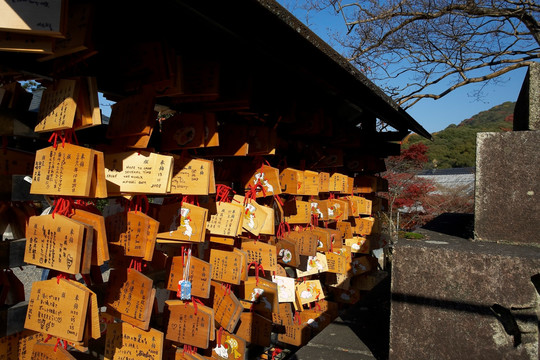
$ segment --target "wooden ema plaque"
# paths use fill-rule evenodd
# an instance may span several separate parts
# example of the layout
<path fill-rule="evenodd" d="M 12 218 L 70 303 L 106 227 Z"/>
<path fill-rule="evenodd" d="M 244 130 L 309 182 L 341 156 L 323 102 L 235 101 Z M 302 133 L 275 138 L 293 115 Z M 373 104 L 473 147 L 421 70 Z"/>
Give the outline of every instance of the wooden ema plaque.
<path fill-rule="evenodd" d="M 300 322 L 303 324 L 307 324 L 311 328 L 314 333 L 317 333 L 321 331 L 332 322 L 332 317 L 328 314 L 327 314 L 321 309 L 313 308 L 315 309 L 309 309 L 299 312 Z"/>
<path fill-rule="evenodd" d="M 159 225 L 157 221 L 145 214 L 139 211 L 128 211 L 127 216 L 122 213 L 112 215 L 120 217 L 117 221 L 108 222 L 109 226 L 114 228 L 109 229 L 109 233 L 113 234 L 110 239 L 110 243 L 114 245 L 118 245 L 123 248 L 125 256 L 139 257 L 149 261 L 152 259 L 153 251 Z"/>
<path fill-rule="evenodd" d="M 81 270 L 82 255 L 86 228 L 84 224 L 61 215 L 57 214 L 55 216 L 51 215 L 35 216 L 30 217 L 27 229 L 26 236 L 27 240 L 25 249 L 24 260 L 27 263 L 71 274 L 78 274 Z"/>
<path fill-rule="evenodd" d="M 94 19 L 93 12 L 94 7 L 92 3 L 77 3 L 69 4 L 68 9 L 66 36 L 64 39 L 57 39 L 54 43 L 54 54 L 39 58 L 38 61 L 48 61 L 63 56 L 68 55 L 87 50 L 91 47 L 91 32 Z M 98 96 L 96 87 L 96 101 Z"/>
<path fill-rule="evenodd" d="M 164 336 L 163 332 L 157 330 L 152 328 L 147 331 L 143 330 L 124 322 L 122 323 L 113 323 L 108 325 L 107 329 L 105 345 L 104 358 L 108 360 L 141 359 L 152 359 L 161 360 L 163 356 L 163 348 Z"/>
<path fill-rule="evenodd" d="M 62 359 L 71 360 L 77 359 L 74 357 L 66 350 L 61 346 L 56 347 L 52 344 L 39 343 L 35 344 L 33 348 L 32 359 L 39 360 L 58 360 Z"/>
<path fill-rule="evenodd" d="M 282 332 L 278 333 L 278 341 L 282 343 L 291 345 L 296 346 L 302 346 L 308 343 L 311 338 L 311 330 L 310 326 L 306 323 L 295 323 L 291 324 L 284 324 Z"/>
<path fill-rule="evenodd" d="M 341 200 L 337 199 L 327 199 L 328 210 L 328 214 L 329 220 L 347 220 L 349 216 L 349 205 L 348 201 Z"/>
<path fill-rule="evenodd" d="M 76 101 L 79 93 L 79 84 L 77 80 L 61 79 L 53 86 L 48 88 L 43 92 L 37 119 L 38 122 L 34 129 L 35 132 L 43 132 L 70 129 L 73 127 L 77 105 Z"/>
<path fill-rule="evenodd" d="M 143 322 L 149 319 L 153 303 L 152 292 L 153 280 L 134 269 L 121 270 L 115 270 L 111 271 L 109 283 L 109 291 L 106 300 L 106 305 L 121 314 L 123 314 L 140 322 Z M 138 326 L 141 324 L 137 323 L 131 325 Z"/>
<path fill-rule="evenodd" d="M 349 263 L 347 257 L 342 255 L 336 254 L 332 252 L 327 252 L 326 255 L 327 264 L 328 270 L 326 271 L 333 273 L 342 274 L 346 274 L 347 272 L 347 264 Z"/>
<path fill-rule="evenodd" d="M 216 343 L 212 349 L 211 358 L 217 360 L 246 360 L 246 341 L 240 337 L 225 330 L 219 335 L 219 330 L 217 330 L 216 337 L 217 339 L 221 338 L 221 343 Z"/>
<path fill-rule="evenodd" d="M 205 146 L 205 117 L 204 113 L 178 113 L 163 121 L 162 122 L 162 148 L 166 151 L 185 149 L 201 148 Z"/>
<path fill-rule="evenodd" d="M 240 271 L 241 280 L 245 282 L 248 278 L 248 267 L 247 254 L 246 252 L 242 250 L 237 248 L 233 248 L 233 252 L 239 256 L 241 270 Z"/>
<path fill-rule="evenodd" d="M 288 274 L 284 274 L 280 275 L 272 275 L 272 281 L 277 284 L 278 295 L 278 299 L 279 303 L 294 302 L 295 298 L 295 279 L 285 276 Z"/>
<path fill-rule="evenodd" d="M 264 190 L 257 191 L 256 196 L 258 198 L 268 196 L 278 195 L 281 194 L 281 187 L 279 173 L 278 169 L 266 165 L 262 165 L 260 169 L 256 170 L 255 172 L 249 179 L 245 184 L 246 191 L 249 190 L 249 186 L 261 186 Z"/>
<path fill-rule="evenodd" d="M 85 224 L 91 226 L 94 232 L 92 254 L 92 265 L 96 265 L 100 266 L 110 259 L 109 254 L 105 224 L 105 220 L 103 216 L 87 211 L 79 209 L 75 209 L 71 219 Z"/>
<path fill-rule="evenodd" d="M 355 226 L 353 229 L 355 234 L 362 235 L 371 235 L 375 221 L 375 218 L 371 217 L 367 217 L 363 218 L 355 218 Z"/>
<path fill-rule="evenodd" d="M 328 208 L 327 204 L 328 204 L 327 200 L 317 200 L 313 199 L 315 200 L 310 200 L 311 212 L 312 217 L 313 216 L 317 216 L 318 221 L 327 221 L 329 220 L 328 215 Z"/>
<path fill-rule="evenodd" d="M 210 295 L 210 277 L 212 273 L 212 265 L 209 263 L 191 255 L 188 280 L 191 282 L 191 295 L 200 298 L 208 298 Z M 176 292 L 178 291 L 179 281 L 182 281 L 185 267 L 184 261 L 187 261 L 187 256 L 174 256 L 172 260 L 171 268 L 167 284 L 167 289 Z"/>
<path fill-rule="evenodd" d="M 299 246 L 297 242 L 292 240 L 283 239 L 279 239 L 279 240 L 276 244 L 276 248 L 278 256 L 278 262 L 283 265 L 295 267 L 299 266 L 300 262 Z"/>
<path fill-rule="evenodd" d="M 0 29 L 12 32 L 19 32 L 50 37 L 62 37 L 65 35 L 67 8 L 67 1 L 59 1 L 52 3 L 39 3 L 22 2 L 14 4 L 3 2 L 0 5 L 0 13 L 2 13 L 2 18 L 0 21 Z"/>
<path fill-rule="evenodd" d="M 359 215 L 359 197 L 357 196 L 345 196 L 347 197 L 342 197 L 339 199 L 345 200 L 349 202 L 349 216 L 354 217 L 358 217 Z"/>
<path fill-rule="evenodd" d="M 329 183 L 329 192 L 346 193 L 352 193 L 352 191 L 348 192 L 349 185 L 348 176 L 339 173 L 335 173 L 330 176 Z"/>
<path fill-rule="evenodd" d="M 173 163 L 173 157 L 145 151 L 134 151 L 132 152 L 126 152 L 110 154 L 105 154 L 105 176 L 107 183 L 107 190 L 110 195 L 118 195 L 124 193 L 165 194 L 170 191 Z"/>
<path fill-rule="evenodd" d="M 320 280 L 307 280 L 301 282 L 297 284 L 296 291 L 297 300 L 303 305 L 312 302 L 320 300 L 325 298 L 325 297 Z"/>
<path fill-rule="evenodd" d="M 179 300 L 170 300 L 166 301 L 170 314 L 166 334 L 166 339 L 176 342 L 204 349 L 209 348 L 210 335 L 210 331 L 213 332 L 212 337 L 216 336 L 213 324 L 214 322 L 214 314 L 213 309 L 200 304 L 195 305 L 191 302 L 186 302 Z"/>
<path fill-rule="evenodd" d="M 267 206 L 261 205 L 259 210 L 263 210 L 266 214 L 266 219 L 263 226 L 260 230 L 260 234 L 269 235 L 275 235 L 275 212 L 273 208 Z"/>
<path fill-rule="evenodd" d="M 5 360 L 18 360 L 18 351 L 19 333 L 15 333 L 17 334 L 5 336 L 0 339 L 0 359 Z"/>
<path fill-rule="evenodd" d="M 149 135 L 153 127 L 156 120 L 154 112 L 154 98 L 149 92 L 142 92 L 119 101 L 113 105 L 109 123 L 107 130 L 107 138 L 112 139 L 137 135 Z"/>
<path fill-rule="evenodd" d="M 248 301 L 248 309 L 250 309 L 253 303 L 253 309 L 259 313 L 263 313 L 270 314 L 278 311 L 278 307 L 279 301 L 277 284 L 269 280 L 263 278 L 259 278 L 257 283 L 256 277 L 249 277 L 247 281 L 244 282 L 243 293 L 243 298 Z"/>
<path fill-rule="evenodd" d="M 77 130 L 88 128 L 94 126 L 101 125 L 101 112 L 99 108 L 99 104 L 96 77 L 80 77 L 80 86 L 79 97 L 77 101 L 77 109 L 73 127 Z"/>
<path fill-rule="evenodd" d="M 243 207 L 244 207 L 242 222 L 242 228 L 256 236 L 258 236 L 265 225 L 266 219 L 268 214 L 256 201 L 248 200 L 245 204 L 244 201 L 245 197 L 236 194 L 233 198 L 233 202 L 244 204 Z"/>
<path fill-rule="evenodd" d="M 236 331 L 236 335 L 244 339 L 248 342 L 254 344 L 266 347 L 270 345 L 270 341 L 272 329 L 272 321 L 262 316 L 252 312 L 243 312 L 240 319 L 240 323 L 238 328 Z"/>
<path fill-rule="evenodd" d="M 319 192 L 323 192 L 325 193 L 329 192 L 330 174 L 326 172 L 320 172 L 319 175 Z"/>
<path fill-rule="evenodd" d="M 206 226 L 207 230 L 213 235 L 219 235 L 231 237 L 237 236 L 242 227 L 244 207 L 237 203 L 232 203 L 218 202 L 216 205 L 216 214 L 212 214 Z"/>
<path fill-rule="evenodd" d="M 317 236 L 317 251 L 323 252 L 328 251 L 330 250 L 331 246 L 331 237 L 330 233 L 326 231 L 322 228 L 315 227 L 311 229 L 311 232 Z"/>
<path fill-rule="evenodd" d="M 296 213 L 293 215 L 285 217 L 285 221 L 290 224 L 306 224 L 310 223 L 311 219 L 311 203 L 305 201 L 295 200 L 296 209 Z"/>
<path fill-rule="evenodd" d="M 85 335 L 92 337 L 94 339 L 99 339 L 101 335 L 100 325 L 99 310 L 97 295 L 92 291 L 82 284 L 76 281 L 70 281 L 70 284 L 76 287 L 89 293 L 89 304 L 87 314 L 86 327 L 87 329 Z"/>
<path fill-rule="evenodd" d="M 351 271 L 352 275 L 354 276 L 362 274 L 372 270 L 373 266 L 369 260 L 369 256 L 361 256 L 353 259 L 351 263 L 352 270 Z"/>
<path fill-rule="evenodd" d="M 302 271 L 296 268 L 297 277 L 305 277 L 317 274 L 328 271 L 328 266 L 326 256 L 324 253 L 317 252 L 316 256 L 308 256 L 307 261 L 306 271 Z"/>
<path fill-rule="evenodd" d="M 63 279 L 53 279 L 49 280 L 34 282 L 32 288 L 24 328 L 45 333 L 74 342 L 78 342 L 83 340 L 84 330 L 89 301 L 89 292 L 74 285 L 68 281 Z"/>
<path fill-rule="evenodd" d="M 209 240 L 210 242 L 220 244 L 234 246 L 235 240 L 235 238 L 233 237 L 213 236 L 209 236 Z"/>
<path fill-rule="evenodd" d="M 314 196 L 318 196 L 319 194 L 319 184 L 320 180 L 319 177 L 319 173 L 318 173 L 314 171 L 305 170 L 304 173 L 304 178 L 305 188 L 304 195 Z"/>
<path fill-rule="evenodd" d="M 173 155 L 174 160 L 174 164 L 171 181 L 171 194 L 194 195 L 203 195 L 214 194 L 216 191 L 214 168 L 212 160 L 198 159 L 185 159 L 177 155 Z"/>
<path fill-rule="evenodd" d="M 204 242 L 206 233 L 206 225 L 208 214 L 208 210 L 198 206 L 187 203 L 172 203 L 174 204 L 163 205 L 159 207 L 159 211 L 157 215 L 157 219 L 160 224 L 157 236 L 159 242 L 165 240 L 176 241 L 199 242 Z"/>
<path fill-rule="evenodd" d="M 248 258 L 248 263 L 254 262 L 262 266 L 263 266 L 264 270 L 273 272 L 277 270 L 277 249 L 275 245 L 268 244 L 260 241 L 248 239 L 242 239 L 241 249 L 247 252 Z"/>
<path fill-rule="evenodd" d="M 344 221 L 338 221 L 336 225 L 336 229 L 339 230 L 344 238 L 352 238 L 353 236 L 352 224 L 350 222 Z"/>
<path fill-rule="evenodd" d="M 368 239 L 358 236 L 354 236 L 354 237 L 347 239 L 345 239 L 345 244 L 346 246 L 350 246 L 351 250 L 351 252 L 364 254 L 368 254 L 370 252 L 370 248 Z"/>
<path fill-rule="evenodd" d="M 215 281 L 212 281 L 213 303 L 212 307 L 214 310 L 214 318 L 217 324 L 218 324 L 226 330 L 230 332 L 233 332 L 237 325 L 243 310 L 243 306 L 234 293 L 221 284 Z"/>
<path fill-rule="evenodd" d="M 15 359 L 24 360 L 32 360 L 33 349 L 34 345 L 41 342 L 45 339 L 45 334 L 38 332 L 30 330 L 25 330 L 19 334 L 18 347 L 18 357 Z"/>
<path fill-rule="evenodd" d="M 242 259 L 242 255 L 234 251 L 226 251 L 215 249 L 210 249 L 210 261 L 212 272 L 211 279 L 232 284 L 239 285 L 242 279 L 242 270 L 244 259 Z"/>
<path fill-rule="evenodd" d="M 101 175 L 98 179 L 98 171 L 96 158 L 99 152 L 83 147 L 66 143 L 65 145 L 59 144 L 56 149 L 52 146 L 37 151 L 30 192 L 32 194 L 57 195 L 80 197 L 87 197 L 92 196 L 107 197 L 107 193 L 102 191 L 97 194 L 96 189 L 103 181 Z M 94 176 L 94 192 L 92 195 L 92 180 Z"/>
<path fill-rule="evenodd" d="M 370 216 L 372 213 L 372 200 L 364 199 L 366 198 L 359 197 L 358 200 L 358 211 L 359 215 L 366 215 Z"/>
<path fill-rule="evenodd" d="M 304 181 L 304 172 L 302 171 L 290 168 L 285 168 L 280 174 L 280 178 L 281 190 L 283 193 L 297 195 L 303 195 L 305 190 Z"/>
<path fill-rule="evenodd" d="M 275 313 L 272 314 L 272 320 L 274 324 L 279 325 L 292 325 L 293 323 L 293 319 L 294 315 L 292 309 L 292 304 L 288 303 L 280 303 L 279 306 L 279 311 Z"/>
<path fill-rule="evenodd" d="M 292 231 L 288 234 L 287 238 L 297 243 L 298 245 L 298 254 L 306 256 L 316 256 L 317 249 L 318 243 L 318 236 L 314 233 L 308 230 L 302 231 Z"/>

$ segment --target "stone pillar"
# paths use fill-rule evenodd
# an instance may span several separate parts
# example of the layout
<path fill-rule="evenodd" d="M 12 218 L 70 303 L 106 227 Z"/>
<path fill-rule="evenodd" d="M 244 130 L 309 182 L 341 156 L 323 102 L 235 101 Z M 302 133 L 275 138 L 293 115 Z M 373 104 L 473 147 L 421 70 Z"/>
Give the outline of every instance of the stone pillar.
<path fill-rule="evenodd" d="M 538 359 L 538 320 L 540 276 L 540 248 L 533 247 L 471 241 L 421 229 L 427 240 L 419 241 L 400 239 L 395 248 L 392 269 L 392 290 L 390 340 L 390 360 L 455 359 Z"/>
<path fill-rule="evenodd" d="M 514 131 L 533 130 L 540 130 L 540 63 L 535 63 L 530 66 L 520 92 L 514 112 L 514 123 L 513 127 Z"/>
<path fill-rule="evenodd" d="M 517 131 L 502 133 L 477 133 L 475 204 L 475 240 L 540 245 L 540 131 Z"/>

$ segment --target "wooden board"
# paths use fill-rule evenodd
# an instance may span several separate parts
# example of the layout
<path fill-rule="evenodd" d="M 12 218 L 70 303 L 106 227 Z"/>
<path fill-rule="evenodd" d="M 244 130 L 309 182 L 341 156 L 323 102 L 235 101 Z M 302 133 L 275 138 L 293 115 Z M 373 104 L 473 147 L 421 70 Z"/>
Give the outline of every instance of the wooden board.
<path fill-rule="evenodd" d="M 349 187 L 349 183 L 348 176 L 339 173 L 335 173 L 330 176 L 329 183 L 329 191 L 332 192 L 343 193 L 347 193 L 351 194 L 348 191 Z"/>
<path fill-rule="evenodd" d="M 305 170 L 304 173 L 304 180 L 305 186 L 304 195 L 315 196 L 319 195 L 319 186 L 320 182 L 319 173 L 318 173 L 314 171 Z"/>
<path fill-rule="evenodd" d="M 21 52 L 39 54 L 53 54 L 54 39 L 48 37 L 14 33 L 2 31 L 0 31 L 0 51 Z"/>
<path fill-rule="evenodd" d="M 188 279 L 191 283 L 191 294 L 196 297 L 203 298 L 208 298 L 210 295 L 210 278 L 212 271 L 212 265 L 209 263 L 194 256 L 192 256 L 190 262 L 190 267 Z M 179 281 L 183 280 L 183 276 L 185 265 L 182 256 L 176 256 L 172 258 L 172 263 L 167 284 L 167 289 L 176 292 L 178 291 L 178 287 Z M 187 255 L 183 258 L 187 259 Z"/>
<path fill-rule="evenodd" d="M 109 260 L 109 254 L 105 224 L 105 220 L 103 216 L 87 211 L 79 209 L 74 209 L 74 213 L 70 219 L 92 226 L 94 233 L 94 244 L 92 252 L 92 265 L 103 265 L 103 263 Z"/>
<path fill-rule="evenodd" d="M 206 226 L 208 209 L 187 203 L 181 203 L 179 202 L 161 206 L 156 218 L 160 224 L 157 236 L 159 243 L 160 239 L 177 241 L 198 242 L 205 242 Z"/>
<path fill-rule="evenodd" d="M 60 0 L 52 2 L 44 1 L 0 1 L 0 12 L 2 15 L 0 22 L 0 29 L 13 32 L 22 32 L 37 35 L 44 35 L 54 37 L 63 37 L 65 33 L 67 9 L 67 1 Z"/>
<path fill-rule="evenodd" d="M 79 92 L 79 81 L 71 79 L 62 79 L 57 81 L 54 85 L 44 90 L 38 114 L 38 122 L 34 129 L 35 132 L 43 132 L 69 129 L 73 127 L 77 105 L 77 101 Z"/>
<path fill-rule="evenodd" d="M 166 334 L 166 339 L 176 342 L 193 346 L 204 349 L 209 348 L 210 331 L 213 327 L 214 318 L 212 310 L 198 303 L 196 309 L 192 302 L 186 303 L 179 300 L 169 300 L 165 302 L 167 303 L 170 314 Z"/>
<path fill-rule="evenodd" d="M 166 194 L 170 189 L 173 164 L 173 157 L 145 151 L 134 151 L 128 152 L 105 154 L 105 175 L 107 183 L 107 190 L 110 195 L 125 193 Z"/>
<path fill-rule="evenodd" d="M 211 279 L 232 284 L 239 285 L 242 279 L 241 269 L 242 271 L 242 260 L 241 255 L 233 251 L 226 251 L 215 249 L 210 249 L 210 259 L 209 261 L 212 266 L 212 272 Z"/>
<path fill-rule="evenodd" d="M 334 252 L 327 252 L 326 255 L 327 264 L 328 270 L 326 271 L 333 273 L 342 274 L 346 274 L 347 272 L 347 264 L 348 262 L 346 256 L 341 255 L 333 253 Z"/>
<path fill-rule="evenodd" d="M 152 328 L 147 331 L 138 328 L 124 322 L 125 323 L 114 323 L 107 326 L 106 340 L 105 342 L 104 359 L 109 360 L 136 359 L 152 359 L 161 360 L 163 356 L 163 348 L 164 336 L 163 332 L 157 330 Z"/>
<path fill-rule="evenodd" d="M 216 346 L 212 348 L 211 358 L 218 360 L 246 360 L 246 341 L 240 337 L 227 331 L 222 331 L 221 335 L 221 344 L 216 343 Z M 218 337 L 217 333 L 215 337 Z"/>
<path fill-rule="evenodd" d="M 260 184 L 264 191 L 258 191 L 256 194 L 257 198 L 266 196 L 270 196 L 277 195 L 281 194 L 281 185 L 279 179 L 279 169 L 271 167 L 266 165 L 262 165 L 262 167 L 256 171 L 249 179 L 244 186 L 246 190 L 249 189 L 249 185 L 254 186 Z"/>
<path fill-rule="evenodd" d="M 89 292 L 72 285 L 67 280 L 61 279 L 52 279 L 50 280 L 33 282 L 24 328 L 36 331 L 42 332 L 71 341 L 77 342 L 83 340 L 85 322 L 88 309 L 89 297 Z"/>
<path fill-rule="evenodd" d="M 74 357 L 66 350 L 61 346 L 56 347 L 54 344 L 36 343 L 33 348 L 32 359 L 39 360 L 75 360 L 76 358 Z"/>
<path fill-rule="evenodd" d="M 265 347 L 270 345 L 270 341 L 272 328 L 272 321 L 269 320 L 262 316 L 252 312 L 243 312 L 240 319 L 240 324 L 236 332 L 236 334 L 248 342 Z"/>
<path fill-rule="evenodd" d="M 85 226 L 81 223 L 61 215 L 54 215 L 32 216 L 29 220 L 26 236 L 27 240 L 25 249 L 24 260 L 27 263 L 71 274 L 78 274 L 81 270 L 82 254 L 84 239 Z"/>
<path fill-rule="evenodd" d="M 243 239 L 242 242 L 241 249 L 247 252 L 248 256 L 248 263 L 256 262 L 257 264 L 262 265 L 265 271 L 272 271 L 272 272 L 277 270 L 277 249 L 275 245 L 268 244 L 261 241 L 247 239 Z"/>
<path fill-rule="evenodd" d="M 106 305 L 122 314 L 126 315 L 140 321 L 145 321 L 151 315 L 148 309 L 148 303 L 150 302 L 153 283 L 152 279 L 147 277 L 135 269 L 119 269 L 111 272 L 109 284 L 109 291 L 107 294 Z"/>
<path fill-rule="evenodd" d="M 261 210 L 262 206 L 255 201 L 250 200 L 244 203 L 244 197 L 240 195 L 235 195 L 233 198 L 233 202 L 243 204 L 244 210 L 243 215 L 243 219 L 242 228 L 256 236 L 258 236 L 263 228 L 265 224 L 268 213 L 262 209 Z"/>
<path fill-rule="evenodd" d="M 112 107 L 112 109 L 106 136 L 111 139 L 126 137 L 137 135 L 149 135 L 156 121 L 156 117 L 154 111 L 154 99 L 151 93 L 147 92 L 142 92 L 116 102 Z"/>
<path fill-rule="evenodd" d="M 214 168 L 213 161 L 202 159 L 183 159 L 181 156 L 173 155 L 174 161 L 171 183 L 171 194 L 194 195 L 206 195 L 216 193 Z"/>
<path fill-rule="evenodd" d="M 310 223 L 311 219 L 311 203 L 305 201 L 295 200 L 296 209 L 296 213 L 294 215 L 286 216 L 285 221 L 290 224 L 306 224 Z"/>
<path fill-rule="evenodd" d="M 309 256 L 307 260 L 307 267 L 306 271 L 302 271 L 296 268 L 297 277 L 304 277 L 321 273 L 328 271 L 328 266 L 326 256 L 324 253 L 317 252 L 316 256 Z"/>
<path fill-rule="evenodd" d="M 226 289 L 224 285 L 215 281 L 211 281 L 213 298 L 212 307 L 214 310 L 214 316 L 216 323 L 228 331 L 233 332 L 237 325 L 243 310 L 242 305 L 234 293 L 230 290 Z"/>
<path fill-rule="evenodd" d="M 231 237 L 235 237 L 240 229 L 243 222 L 243 215 L 244 207 L 237 203 L 232 203 L 218 202 L 216 205 L 216 214 L 212 214 L 206 226 L 207 230 L 213 235 L 219 235 Z"/>
<path fill-rule="evenodd" d="M 302 305 L 305 304 L 323 299 L 326 298 L 325 297 L 320 280 L 307 280 L 297 284 L 297 288 L 296 291 L 297 295 L 297 299 Z"/>
<path fill-rule="evenodd" d="M 25 330 L 19 334 L 18 351 L 18 355 L 17 359 L 22 360 L 31 360 L 32 358 L 33 348 L 35 344 L 41 342 L 45 339 L 45 335 L 40 332 L 29 330 Z"/>
<path fill-rule="evenodd" d="M 95 158 L 93 150 L 83 147 L 66 143 L 65 145 L 59 144 L 56 149 L 52 146 L 37 151 L 30 191 L 31 194 L 38 194 L 63 196 L 88 197 L 90 193 L 91 181 L 94 168 L 94 162 Z"/>

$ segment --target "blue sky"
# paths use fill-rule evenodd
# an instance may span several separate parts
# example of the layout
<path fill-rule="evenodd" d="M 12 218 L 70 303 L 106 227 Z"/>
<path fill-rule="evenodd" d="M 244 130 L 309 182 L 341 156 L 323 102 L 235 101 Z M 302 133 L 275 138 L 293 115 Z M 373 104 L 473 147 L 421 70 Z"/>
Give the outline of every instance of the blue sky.
<path fill-rule="evenodd" d="M 481 101 L 470 95 L 483 84 L 474 84 L 460 88 L 438 100 L 426 99 L 422 100 L 406 111 L 430 133 L 442 130 L 451 124 L 456 124 L 482 111 L 487 110 L 506 101 L 516 101 L 527 70 L 523 68 L 509 73 L 509 75 L 501 79 L 501 84 L 489 84 L 483 90 L 483 96 Z M 346 34 L 346 29 L 343 18 L 340 14 L 336 14 L 330 10 L 326 10 L 319 13 L 311 12 L 308 19 L 306 12 L 298 8 L 304 2 L 300 0 L 276 0 L 284 6 L 321 38 L 336 49 L 340 54 L 342 51 L 328 34 L 335 33 Z"/>

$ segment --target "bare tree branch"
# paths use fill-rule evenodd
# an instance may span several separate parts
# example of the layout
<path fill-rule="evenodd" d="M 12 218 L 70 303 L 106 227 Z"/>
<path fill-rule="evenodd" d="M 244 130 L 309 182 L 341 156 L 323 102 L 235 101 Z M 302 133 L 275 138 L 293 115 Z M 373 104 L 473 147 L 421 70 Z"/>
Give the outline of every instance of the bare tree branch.
<path fill-rule="evenodd" d="M 474 83 L 491 81 L 518 68 L 529 65 L 540 58 L 540 2 L 529 0 L 362 0 L 348 3 L 341 3 L 349 0 L 306 0 L 311 10 L 332 7 L 341 13 L 349 30 L 348 34 L 337 41 L 346 51 L 345 56 L 406 109 L 424 98 L 438 99 L 463 86 Z"/>

